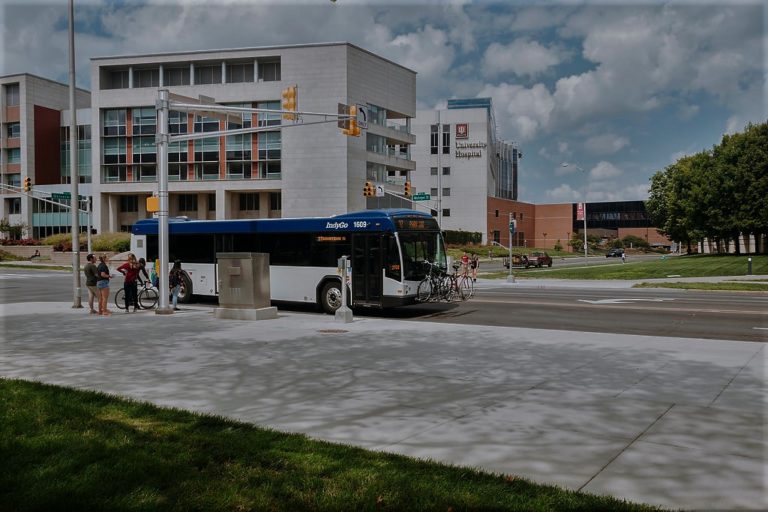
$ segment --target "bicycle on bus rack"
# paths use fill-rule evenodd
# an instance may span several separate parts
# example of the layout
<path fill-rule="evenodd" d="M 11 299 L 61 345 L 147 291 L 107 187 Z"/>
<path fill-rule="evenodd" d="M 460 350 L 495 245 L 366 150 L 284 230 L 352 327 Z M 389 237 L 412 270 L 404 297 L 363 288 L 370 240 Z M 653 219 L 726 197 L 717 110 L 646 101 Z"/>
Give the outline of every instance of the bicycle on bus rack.
<path fill-rule="evenodd" d="M 158 290 L 148 280 L 143 282 L 138 291 L 138 304 L 141 309 L 154 309 L 158 303 L 159 297 Z M 120 288 L 115 295 L 115 304 L 118 308 L 123 310 L 126 309 L 125 296 L 125 292 L 124 288 Z"/>
<path fill-rule="evenodd" d="M 471 278 L 466 275 L 458 275 L 459 264 L 453 266 L 453 273 L 447 273 L 434 263 L 428 262 L 424 262 L 427 267 L 427 275 L 420 283 L 417 289 L 417 301 L 422 302 L 429 302 L 466 300 L 474 294 L 474 287 Z"/>

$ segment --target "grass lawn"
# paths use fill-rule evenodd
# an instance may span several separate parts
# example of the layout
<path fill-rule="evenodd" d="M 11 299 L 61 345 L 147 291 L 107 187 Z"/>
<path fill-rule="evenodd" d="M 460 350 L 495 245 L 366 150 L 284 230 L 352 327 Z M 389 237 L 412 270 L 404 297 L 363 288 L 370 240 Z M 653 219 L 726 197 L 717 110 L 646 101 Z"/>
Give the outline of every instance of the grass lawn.
<path fill-rule="evenodd" d="M 652 283 L 646 282 L 635 284 L 632 288 L 670 288 L 698 290 L 747 291 L 759 291 L 768 292 L 768 283 L 764 284 L 758 283 L 729 281 L 729 282 L 710 283 L 708 282 L 672 282 Z"/>
<path fill-rule="evenodd" d="M 216 417 L 163 408 L 101 394 L 23 381 L 0 379 L 0 510 L 107 510 L 111 511 L 166 510 L 452 510 L 572 510 L 637 511 L 658 509 L 614 499 L 563 490 L 504 475 L 497 475 L 312 440 L 302 435 L 281 433 Z"/>
<path fill-rule="evenodd" d="M 527 272 L 523 269 L 515 269 L 514 276 L 522 278 L 529 277 L 559 279 L 586 279 L 605 280 L 618 279 L 627 280 L 675 277 L 734 276 L 744 276 L 747 272 L 747 257 L 730 255 L 698 255 L 694 256 L 679 256 L 660 258 L 650 261 L 632 262 L 630 258 L 626 264 L 602 265 L 563 268 L 544 271 L 531 269 Z M 768 255 L 753 256 L 752 261 L 753 274 L 759 275 L 768 274 Z M 507 272 L 482 275 L 487 278 L 506 278 Z"/>

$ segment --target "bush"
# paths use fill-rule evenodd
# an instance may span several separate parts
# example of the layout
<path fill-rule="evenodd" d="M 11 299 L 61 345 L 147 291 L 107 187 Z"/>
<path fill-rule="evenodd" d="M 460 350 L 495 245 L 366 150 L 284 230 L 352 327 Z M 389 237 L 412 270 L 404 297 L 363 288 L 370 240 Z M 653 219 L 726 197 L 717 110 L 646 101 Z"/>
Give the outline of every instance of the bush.
<path fill-rule="evenodd" d="M 556 251 L 559 252 L 563 250 L 563 247 L 560 240 L 558 239 L 553 248 L 555 252 Z"/>
<path fill-rule="evenodd" d="M 0 261 L 17 261 L 26 260 L 26 258 L 21 257 L 3 250 L 0 250 Z"/>
<path fill-rule="evenodd" d="M 482 241 L 482 233 L 478 232 L 471 232 L 447 230 L 443 232 L 444 239 L 446 244 L 453 245 L 480 244 Z"/>
<path fill-rule="evenodd" d="M 43 245 L 40 240 L 32 239 L 0 239 L 0 245 L 5 246 L 28 246 Z"/>
<path fill-rule="evenodd" d="M 626 235 L 622 240 L 624 247 L 630 247 L 640 249 L 648 250 L 650 247 L 648 241 L 640 237 L 632 235 Z"/>
<path fill-rule="evenodd" d="M 92 248 L 94 252 L 115 252 L 120 253 L 130 250 L 130 233 L 119 232 L 121 233 L 105 233 L 92 236 Z M 53 246 L 55 251 L 72 251 L 71 235 L 64 233 L 49 236 L 42 240 L 42 244 Z M 87 250 L 87 234 L 80 234 L 79 239 L 81 252 Z"/>
<path fill-rule="evenodd" d="M 624 248 L 624 242 L 620 239 L 617 238 L 612 241 L 610 245 L 611 248 Z"/>

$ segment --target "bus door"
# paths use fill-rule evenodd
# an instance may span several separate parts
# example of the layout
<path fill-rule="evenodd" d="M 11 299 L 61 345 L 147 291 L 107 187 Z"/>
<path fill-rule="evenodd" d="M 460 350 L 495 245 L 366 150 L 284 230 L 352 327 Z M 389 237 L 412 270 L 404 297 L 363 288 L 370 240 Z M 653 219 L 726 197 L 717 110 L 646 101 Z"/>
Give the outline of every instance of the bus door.
<path fill-rule="evenodd" d="M 352 241 L 352 296 L 354 305 L 360 305 L 381 306 L 383 282 L 382 274 L 384 250 L 382 234 L 361 234 L 353 234 Z"/>

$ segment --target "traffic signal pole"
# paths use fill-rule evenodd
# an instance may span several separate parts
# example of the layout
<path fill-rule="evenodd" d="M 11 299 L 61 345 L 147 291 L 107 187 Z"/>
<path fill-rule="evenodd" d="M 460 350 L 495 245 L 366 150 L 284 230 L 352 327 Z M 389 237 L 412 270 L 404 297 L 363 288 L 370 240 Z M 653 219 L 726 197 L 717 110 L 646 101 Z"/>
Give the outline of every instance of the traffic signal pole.
<path fill-rule="evenodd" d="M 159 173 L 158 182 L 159 212 L 157 212 L 159 232 L 159 269 L 155 269 L 159 275 L 159 304 L 155 314 L 172 314 L 172 310 L 169 306 L 169 233 L 168 219 L 169 209 L 168 182 L 168 157 L 169 135 L 168 119 L 169 115 L 169 90 L 161 89 L 156 107 L 157 111 L 157 134 L 156 141 Z"/>

